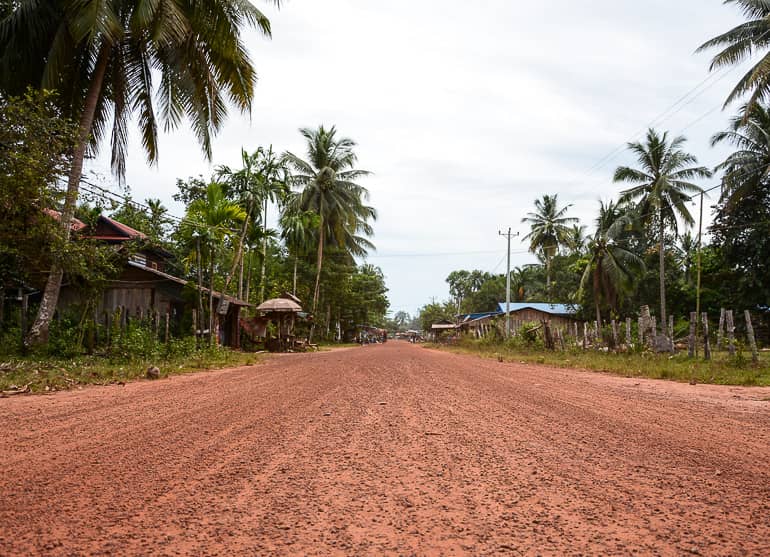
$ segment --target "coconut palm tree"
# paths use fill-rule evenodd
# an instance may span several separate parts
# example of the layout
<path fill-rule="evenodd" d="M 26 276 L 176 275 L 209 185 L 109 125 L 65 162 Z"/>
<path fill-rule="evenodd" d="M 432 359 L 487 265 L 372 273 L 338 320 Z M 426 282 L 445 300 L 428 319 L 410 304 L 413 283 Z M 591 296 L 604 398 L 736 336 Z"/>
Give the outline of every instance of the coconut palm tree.
<path fill-rule="evenodd" d="M 725 4 L 732 3 L 737 5 L 748 20 L 725 33 L 711 39 L 698 48 L 698 52 L 714 48 L 723 48 L 711 61 L 710 70 L 714 71 L 729 66 L 736 66 L 748 59 L 756 52 L 765 53 L 739 81 L 727 98 L 725 106 L 746 94 L 750 94 L 748 106 L 752 108 L 763 101 L 767 101 L 770 93 L 770 36 L 770 3 L 765 0 L 725 0 Z"/>
<path fill-rule="evenodd" d="M 674 247 L 676 248 L 677 262 L 681 267 L 684 272 L 684 280 L 689 285 L 693 283 L 692 271 L 695 264 L 695 260 L 698 249 L 698 240 L 689 230 L 680 235 L 678 244 Z"/>
<path fill-rule="evenodd" d="M 723 171 L 721 201 L 730 207 L 735 206 L 743 197 L 757 189 L 770 178 L 770 109 L 761 103 L 753 106 L 744 105 L 738 115 L 732 119 L 728 130 L 717 133 L 711 139 L 712 147 L 727 142 L 737 149 L 726 160 L 716 167 L 716 171 Z"/>
<path fill-rule="evenodd" d="M 108 0 L 103 2 L 63 0 L 59 2 L 19 2 L 0 22 L 0 88 L 7 93 L 17 93 L 31 86 L 56 91 L 64 114 L 79 124 L 61 219 L 62 231 L 68 237 L 78 195 L 84 159 L 87 153 L 97 153 L 103 138 L 110 137 L 113 170 L 120 179 L 124 175 L 129 121 L 135 115 L 149 163 L 156 163 L 158 156 L 157 130 L 161 123 L 167 130 L 175 128 L 187 117 L 207 157 L 211 157 L 211 138 L 224 122 L 228 101 L 245 112 L 251 104 L 256 76 L 241 36 L 243 25 L 255 26 L 265 35 L 270 36 L 270 24 L 267 18 L 249 2 L 222 0 L 144 2 L 136 0 Z M 54 261 L 37 315 L 28 335 L 27 343 L 44 342 L 57 303 L 62 277 L 62 266 Z"/>
<path fill-rule="evenodd" d="M 307 161 L 289 152 L 284 155 L 286 162 L 295 170 L 290 181 L 299 191 L 298 207 L 302 211 L 309 211 L 318 215 L 316 278 L 313 297 L 313 313 L 317 310 L 325 244 L 330 244 L 343 249 L 353 255 L 364 255 L 373 245 L 365 238 L 373 233 L 369 221 L 376 218 L 376 210 L 363 204 L 368 198 L 368 191 L 354 180 L 370 175 L 368 171 L 356 169 L 357 156 L 354 151 L 356 143 L 348 138 L 337 138 L 335 126 L 327 129 L 321 126 L 317 129 L 302 128 L 300 132 L 307 142 Z"/>
<path fill-rule="evenodd" d="M 557 254 L 560 247 L 568 245 L 573 232 L 570 226 L 578 223 L 578 219 L 565 216 L 571 204 L 558 208 L 558 194 L 554 195 L 546 195 L 535 201 L 536 212 L 530 212 L 522 219 L 522 223 L 530 223 L 531 231 L 523 238 L 530 240 L 530 251 L 534 253 L 541 252 L 545 260 L 546 266 L 546 292 L 550 302 L 551 278 L 551 258 Z"/>
<path fill-rule="evenodd" d="M 644 223 L 657 225 L 658 233 L 661 323 L 666 324 L 666 302 L 664 269 L 665 249 L 665 234 L 667 226 L 678 234 L 677 216 L 687 226 L 691 226 L 694 222 L 686 203 L 691 200 L 693 195 L 704 192 L 700 187 L 691 182 L 695 178 L 709 178 L 712 174 L 708 168 L 696 166 L 697 158 L 681 149 L 686 140 L 682 135 L 669 140 L 667 131 L 661 135 L 653 129 L 649 129 L 644 143 L 638 142 L 629 143 L 627 148 L 638 157 L 638 169 L 622 166 L 615 170 L 614 181 L 635 184 L 631 189 L 622 192 L 619 200 L 621 204 L 628 202 L 638 202 L 637 209 Z"/>
<path fill-rule="evenodd" d="M 219 248 L 224 245 L 225 239 L 237 233 L 235 227 L 242 223 L 247 217 L 246 212 L 237 204 L 227 199 L 223 192 L 222 185 L 216 182 L 212 182 L 208 185 L 205 198 L 197 200 L 190 204 L 185 221 L 185 226 L 190 227 L 193 232 L 197 232 L 203 240 L 208 255 L 209 271 L 209 322 L 210 340 L 214 340 L 213 330 L 215 330 L 216 322 L 213 303 L 215 264 Z"/>
<path fill-rule="evenodd" d="M 226 279 L 224 290 L 228 288 L 242 259 L 244 240 L 253 220 L 259 215 L 262 223 L 262 247 L 261 302 L 264 301 L 265 275 L 265 267 L 267 248 L 267 218 L 268 202 L 280 202 L 288 192 L 285 168 L 280 158 L 275 154 L 271 146 L 267 149 L 259 147 L 252 155 L 241 149 L 242 168 L 236 171 L 225 165 L 219 166 L 216 172 L 217 178 L 227 183 L 230 194 L 235 197 L 246 212 L 239 237 L 238 246 L 231 270 Z"/>
<path fill-rule="evenodd" d="M 599 214 L 596 220 L 596 230 L 587 247 L 588 261 L 580 282 L 581 294 L 590 283 L 593 294 L 599 334 L 601 338 L 601 302 L 613 309 L 617 307 L 618 294 L 629 290 L 637 277 L 643 272 L 644 266 L 642 259 L 622 245 L 620 241 L 623 235 L 632 226 L 632 218 L 623 212 L 617 204 L 611 201 L 606 204 L 600 201 Z"/>
<path fill-rule="evenodd" d="M 294 260 L 293 269 L 292 294 L 296 296 L 298 263 L 300 257 L 307 255 L 312 249 L 317 232 L 320 218 L 314 212 L 302 211 L 299 207 L 299 194 L 292 194 L 283 207 L 279 221 L 281 232 L 280 236 Z"/>
<path fill-rule="evenodd" d="M 570 233 L 567 244 L 566 246 L 571 254 L 581 254 L 586 246 L 587 240 L 585 232 L 587 227 L 585 225 L 575 224 L 570 229 Z"/>

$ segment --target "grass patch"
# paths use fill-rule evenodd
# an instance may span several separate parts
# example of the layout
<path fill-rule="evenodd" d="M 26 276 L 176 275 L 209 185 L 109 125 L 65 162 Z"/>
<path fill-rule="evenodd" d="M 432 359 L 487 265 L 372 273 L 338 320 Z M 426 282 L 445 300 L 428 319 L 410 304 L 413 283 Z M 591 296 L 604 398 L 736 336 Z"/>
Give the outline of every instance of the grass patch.
<path fill-rule="evenodd" d="M 770 386 L 770 354 L 763 352 L 757 365 L 752 364 L 750 357 L 740 353 L 732 358 L 726 353 L 716 353 L 711 361 L 690 359 L 686 352 L 673 355 L 659 355 L 646 352 L 609 353 L 590 350 L 570 349 L 563 351 L 547 351 L 543 349 L 492 343 L 464 338 L 459 344 L 450 346 L 430 344 L 425 346 L 465 354 L 469 354 L 508 361 L 605 372 L 628 377 L 639 377 L 711 384 L 751 386 Z"/>
<path fill-rule="evenodd" d="M 72 358 L 34 357 L 8 357 L 0 358 L 0 391 L 12 390 L 27 386 L 30 392 L 48 392 L 66 390 L 89 384 L 100 385 L 123 383 L 145 377 L 148 366 L 158 366 L 161 377 L 198 371 L 256 364 L 261 356 L 250 353 L 238 352 L 224 348 L 207 348 L 183 354 L 172 354 L 161 357 L 143 358 L 120 358 L 101 356 L 77 356 Z"/>

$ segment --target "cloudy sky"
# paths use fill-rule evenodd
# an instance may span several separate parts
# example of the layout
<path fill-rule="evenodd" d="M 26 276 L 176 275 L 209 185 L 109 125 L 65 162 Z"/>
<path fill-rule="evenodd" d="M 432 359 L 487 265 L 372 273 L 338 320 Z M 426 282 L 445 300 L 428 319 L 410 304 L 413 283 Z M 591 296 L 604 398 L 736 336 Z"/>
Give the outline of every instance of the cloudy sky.
<path fill-rule="evenodd" d="M 215 142 L 213 164 L 238 165 L 241 146 L 251 151 L 261 144 L 302 154 L 304 150 L 297 128 L 334 124 L 342 134 L 357 140 L 360 166 L 375 173 L 364 182 L 379 213 L 374 241 L 378 249 L 368 260 L 382 267 L 390 290 L 391 310 L 415 313 L 424 303 L 449 297 L 445 277 L 456 268 L 504 272 L 505 241 L 497 231 L 509 228 L 527 234 L 521 220 L 538 196 L 557 192 L 562 203 L 572 203 L 571 214 L 591 226 L 599 199 L 613 199 L 622 188 L 610 180 L 615 166 L 632 162 L 621 147 L 651 125 L 689 137 L 688 147 L 705 165 L 714 166 L 725 153 L 708 147 L 710 134 L 724 127 L 730 115 L 719 108 L 740 71 L 708 74 L 709 55 L 693 53 L 699 44 L 742 21 L 737 10 L 717 0 L 558 0 L 547 2 L 488 0 L 470 3 L 457 0 L 286 0 L 279 12 L 266 2 L 257 5 L 270 16 L 274 30 L 271 42 L 250 31 L 247 42 L 260 75 L 252 116 L 233 113 Z M 212 172 L 188 130 L 183 128 L 162 137 L 159 166 L 148 169 L 136 138 L 128 164 L 127 182 L 134 198 L 159 197 L 179 216 L 184 209 L 172 201 L 176 179 Z M 512 245 L 512 266 L 535 261 L 517 238 Z M 110 183 L 105 157 L 90 166 Z"/>

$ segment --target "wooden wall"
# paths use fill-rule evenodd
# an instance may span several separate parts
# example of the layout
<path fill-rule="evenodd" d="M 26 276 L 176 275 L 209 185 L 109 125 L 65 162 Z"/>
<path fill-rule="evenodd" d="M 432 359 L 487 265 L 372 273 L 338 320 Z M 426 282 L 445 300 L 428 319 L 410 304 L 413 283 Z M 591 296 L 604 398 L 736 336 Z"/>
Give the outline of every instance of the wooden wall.
<path fill-rule="evenodd" d="M 530 308 L 526 308 L 518 311 L 512 312 L 510 316 L 512 324 L 512 328 L 517 329 L 524 323 L 534 323 L 538 324 L 543 320 L 550 320 L 552 327 L 564 328 L 572 325 L 577 320 L 570 317 L 564 316 L 553 315 Z M 505 319 L 504 315 L 501 319 Z"/>

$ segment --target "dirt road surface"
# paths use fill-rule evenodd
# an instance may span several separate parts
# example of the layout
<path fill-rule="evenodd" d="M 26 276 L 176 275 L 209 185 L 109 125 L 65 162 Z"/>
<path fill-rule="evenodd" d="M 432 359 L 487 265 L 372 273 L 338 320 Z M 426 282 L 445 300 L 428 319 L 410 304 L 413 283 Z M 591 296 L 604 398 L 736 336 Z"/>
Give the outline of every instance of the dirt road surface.
<path fill-rule="evenodd" d="M 57 394 L 0 400 L 0 555 L 373 555 L 548 554 L 770 555 L 770 390 L 683 385 L 492 361 L 428 350 L 404 343 L 312 354 L 276 356 L 260 366 Z"/>

